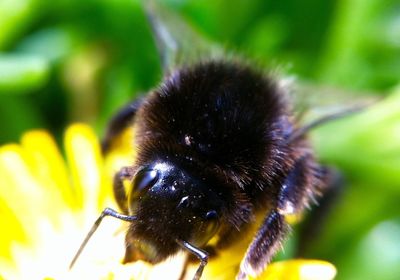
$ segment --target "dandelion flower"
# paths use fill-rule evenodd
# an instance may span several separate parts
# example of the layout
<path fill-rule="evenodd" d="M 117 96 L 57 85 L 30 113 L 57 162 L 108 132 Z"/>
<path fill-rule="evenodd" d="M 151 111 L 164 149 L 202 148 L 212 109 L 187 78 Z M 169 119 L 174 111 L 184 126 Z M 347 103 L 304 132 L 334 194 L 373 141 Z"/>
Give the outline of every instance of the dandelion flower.
<path fill-rule="evenodd" d="M 101 211 L 106 207 L 118 208 L 112 198 L 112 176 L 120 168 L 129 164 L 134 156 L 134 151 L 129 145 L 132 135 L 129 131 L 120 138 L 121 143 L 116 143 L 119 148 L 114 150 L 105 159 L 101 154 L 99 141 L 90 127 L 80 124 L 74 124 L 67 129 L 64 139 L 66 161 L 50 134 L 44 131 L 31 131 L 23 135 L 20 144 L 10 144 L 0 147 L 0 224 L 1 231 L 0 246 L 0 279 L 178 279 L 185 257 L 180 255 L 154 267 L 141 261 L 124 266 L 120 262 L 124 254 L 124 227 L 126 223 L 111 218 L 105 219 L 100 228 L 90 241 L 73 269 L 69 271 L 68 266 L 83 238 Z M 268 268 L 258 279 L 282 279 L 295 280 L 333 279 L 336 273 L 334 266 L 326 262 L 310 260 L 291 260 L 270 264 Z M 229 251 L 221 253 L 219 257 L 211 261 L 204 271 L 203 279 L 234 279 L 241 257 L 246 247 L 239 243 Z M 192 265 L 187 274 L 189 278 L 196 266 Z"/>

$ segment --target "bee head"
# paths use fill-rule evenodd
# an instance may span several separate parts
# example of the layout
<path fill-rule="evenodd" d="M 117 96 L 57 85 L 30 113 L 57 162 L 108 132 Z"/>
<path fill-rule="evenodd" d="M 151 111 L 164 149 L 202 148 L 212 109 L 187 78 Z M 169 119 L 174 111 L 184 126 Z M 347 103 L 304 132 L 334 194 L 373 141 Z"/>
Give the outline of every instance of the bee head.
<path fill-rule="evenodd" d="M 152 262 L 157 262 L 178 251 L 177 240 L 185 240 L 197 246 L 205 245 L 217 231 L 219 227 L 223 202 L 212 186 L 208 185 L 202 178 L 197 178 L 172 163 L 164 162 L 156 162 L 140 168 L 132 182 L 132 188 L 128 196 L 130 214 L 136 216 L 137 220 L 132 224 L 127 235 L 127 244 L 132 244 L 136 255 L 135 259 L 142 259 Z"/>

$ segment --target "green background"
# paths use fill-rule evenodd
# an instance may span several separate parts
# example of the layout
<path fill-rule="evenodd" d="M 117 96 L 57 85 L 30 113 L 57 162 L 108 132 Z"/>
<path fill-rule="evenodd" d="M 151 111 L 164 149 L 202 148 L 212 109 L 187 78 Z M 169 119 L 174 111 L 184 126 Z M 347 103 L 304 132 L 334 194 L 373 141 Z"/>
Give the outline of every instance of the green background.
<path fill-rule="evenodd" d="M 310 257 L 328 259 L 336 265 L 339 273 L 337 279 L 398 279 L 400 271 L 400 88 L 395 89 L 400 80 L 400 2 L 395 0 L 329 0 L 287 1 L 169 0 L 162 3 L 206 38 L 241 56 L 279 70 L 281 74 L 292 75 L 317 87 L 329 87 L 339 91 L 350 91 L 361 97 L 365 92 L 388 97 L 364 113 L 321 127 L 312 133 L 312 139 L 321 160 L 342 170 L 348 182 L 340 201 L 327 220 L 327 225 L 308 253 Z M 66 126 L 71 122 L 80 121 L 91 124 L 101 136 L 108 119 L 116 109 L 139 93 L 147 91 L 161 82 L 162 73 L 155 45 L 140 2 L 132 0 L 57 0 L 0 0 L 0 144 L 17 141 L 25 130 L 44 127 L 54 133 L 59 141 Z M 297 246 L 294 232 L 283 257 L 291 257 L 291 246 Z"/>

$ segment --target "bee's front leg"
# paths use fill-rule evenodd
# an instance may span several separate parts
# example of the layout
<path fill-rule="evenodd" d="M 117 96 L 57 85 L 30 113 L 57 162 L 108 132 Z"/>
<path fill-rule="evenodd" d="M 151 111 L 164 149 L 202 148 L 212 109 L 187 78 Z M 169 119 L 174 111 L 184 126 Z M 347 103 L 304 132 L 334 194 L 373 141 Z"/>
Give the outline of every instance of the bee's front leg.
<path fill-rule="evenodd" d="M 130 180 L 132 179 L 134 175 L 134 171 L 132 167 L 122 167 L 121 170 L 114 175 L 113 186 L 113 190 L 114 196 L 118 206 L 122 211 L 124 214 L 128 214 L 128 204 L 127 197 L 123 182 L 125 180 Z"/>
<path fill-rule="evenodd" d="M 180 246 L 194 255 L 200 260 L 200 264 L 193 278 L 193 280 L 198 280 L 200 279 L 204 269 L 208 262 L 209 254 L 205 251 L 193 245 L 188 242 L 180 240 L 176 240 L 177 242 Z"/>

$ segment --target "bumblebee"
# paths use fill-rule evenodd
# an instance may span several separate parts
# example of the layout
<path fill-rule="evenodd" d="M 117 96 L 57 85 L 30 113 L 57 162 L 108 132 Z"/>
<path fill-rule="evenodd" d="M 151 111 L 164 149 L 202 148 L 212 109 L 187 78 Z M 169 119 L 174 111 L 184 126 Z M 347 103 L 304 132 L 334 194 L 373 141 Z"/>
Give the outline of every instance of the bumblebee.
<path fill-rule="evenodd" d="M 182 250 L 188 251 L 199 259 L 200 263 L 193 279 L 200 279 L 211 252 L 227 248 L 246 234 L 249 225 L 254 223 L 255 217 L 262 215 L 263 219 L 241 262 L 237 275 L 240 280 L 260 274 L 280 247 L 289 229 L 285 216 L 302 212 L 313 200 L 332 189 L 335 184 L 331 170 L 317 162 L 306 136 L 308 131 L 316 125 L 353 111 L 353 108 L 319 118 L 302 126 L 295 116 L 287 88 L 281 85 L 274 76 L 258 70 L 248 64 L 230 59 L 210 59 L 202 62 L 181 66 L 167 74 L 163 82 L 146 96 L 125 107 L 111 120 L 103 144 L 104 152 L 108 149 L 112 140 L 126 128 L 133 125 L 136 129 L 135 140 L 138 149 L 135 161 L 129 166 L 122 168 L 114 177 L 114 193 L 120 212 L 106 208 L 95 223 L 72 262 L 71 267 L 87 242 L 105 216 L 110 216 L 130 222 L 126 235 L 126 252 L 124 262 L 144 260 L 154 264 L 160 262 Z M 130 187 L 125 191 L 124 180 L 130 181 Z M 209 244 L 210 239 L 218 241 Z"/>
<path fill-rule="evenodd" d="M 246 226 L 254 221 L 256 215 L 263 213 L 265 217 L 242 261 L 237 279 L 246 279 L 247 275 L 255 276 L 261 273 L 278 249 L 288 230 L 285 215 L 300 213 L 311 200 L 325 192 L 329 185 L 329 171 L 316 162 L 304 132 L 293 121 L 289 105 L 285 99 L 287 95 L 274 79 L 242 64 L 226 61 L 210 61 L 175 71 L 156 89 L 147 96 L 124 108 L 111 122 L 103 147 L 107 149 L 109 142 L 133 119 L 137 130 L 135 140 L 138 148 L 136 162 L 116 173 L 114 183 L 114 194 L 122 213 L 106 208 L 97 223 L 107 215 L 131 222 L 126 236 L 127 250 L 124 262 L 129 262 L 141 259 L 153 263 L 158 263 L 182 249 L 189 251 L 200 259 L 200 265 L 193 279 L 199 279 L 208 260 L 207 243 L 214 235 L 219 240 L 212 249 L 218 250 L 228 246 L 246 233 Z M 132 181 L 130 189 L 126 193 L 123 183 L 124 179 Z"/>

